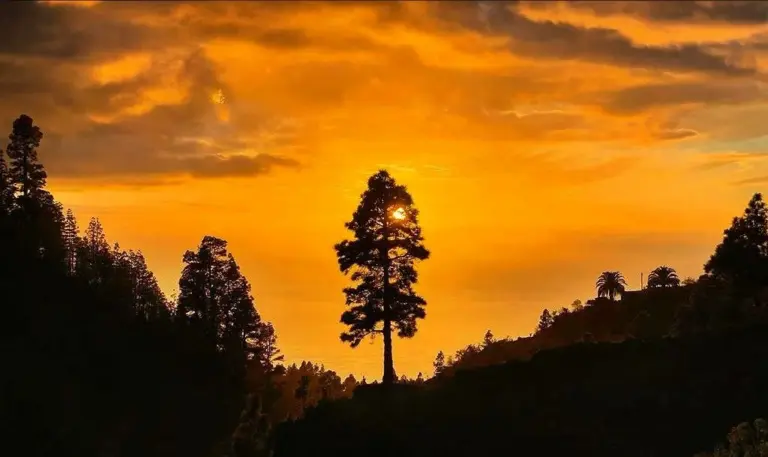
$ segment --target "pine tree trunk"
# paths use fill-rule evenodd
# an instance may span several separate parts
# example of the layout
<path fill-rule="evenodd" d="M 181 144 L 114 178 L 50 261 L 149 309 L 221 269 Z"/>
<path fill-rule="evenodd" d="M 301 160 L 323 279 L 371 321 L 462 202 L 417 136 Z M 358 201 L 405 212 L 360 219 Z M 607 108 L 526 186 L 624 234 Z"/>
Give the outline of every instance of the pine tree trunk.
<path fill-rule="evenodd" d="M 383 377 L 382 381 L 385 386 L 391 386 L 394 382 L 394 370 L 391 327 L 390 280 L 389 237 L 387 220 L 385 216 L 384 225 L 384 248 L 382 253 L 383 267 L 384 271 L 383 276 L 383 309 L 384 313 L 383 326 L 384 356 Z"/>
<path fill-rule="evenodd" d="M 392 343 L 391 328 L 391 323 L 389 318 L 385 316 L 383 334 L 384 346 L 384 356 L 383 379 L 383 384 L 390 385 L 394 383 L 394 371 Z M 385 304 L 385 315 L 388 314 L 388 306 Z"/>

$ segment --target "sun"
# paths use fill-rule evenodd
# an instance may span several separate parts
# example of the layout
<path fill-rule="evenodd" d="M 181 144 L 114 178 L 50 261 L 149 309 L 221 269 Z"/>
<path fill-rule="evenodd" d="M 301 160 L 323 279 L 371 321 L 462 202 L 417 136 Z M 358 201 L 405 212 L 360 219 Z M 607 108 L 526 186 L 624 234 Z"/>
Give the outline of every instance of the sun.
<path fill-rule="evenodd" d="M 214 104 L 223 105 L 226 103 L 226 99 L 222 90 L 218 88 L 218 90 L 210 96 L 211 100 Z"/>
<path fill-rule="evenodd" d="M 406 214 L 404 208 L 400 207 L 401 208 L 397 208 L 392 214 L 392 217 L 397 220 L 402 220 L 406 219 Z"/>

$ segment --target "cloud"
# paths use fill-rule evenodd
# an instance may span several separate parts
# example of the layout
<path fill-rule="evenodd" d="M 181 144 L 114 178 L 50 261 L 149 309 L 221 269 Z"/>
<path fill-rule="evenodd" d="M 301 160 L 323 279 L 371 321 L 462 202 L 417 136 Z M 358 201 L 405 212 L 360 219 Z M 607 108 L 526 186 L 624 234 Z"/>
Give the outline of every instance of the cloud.
<path fill-rule="evenodd" d="M 149 29 L 119 19 L 107 14 L 101 8 L 83 8 L 55 7 L 37 2 L 9 2 L 3 4 L 0 16 L 0 26 L 4 32 L 4 37 L 0 44 L 0 55 L 45 58 L 59 61 L 63 59 L 71 61 L 92 61 L 115 53 L 141 49 L 150 46 L 155 37 Z"/>
<path fill-rule="evenodd" d="M 733 185 L 741 186 L 741 185 L 764 184 L 768 182 L 768 175 L 759 176 L 750 178 L 742 179 L 734 182 Z"/>
<path fill-rule="evenodd" d="M 489 2 L 481 9 L 478 2 L 278 2 L 274 3 L 222 2 L 179 3 L 103 2 L 89 6 L 16 3 L 1 6 L 0 23 L 10 38 L 0 43 L 0 119 L 6 126 L 23 111 L 33 117 L 45 132 L 41 154 L 53 176 L 88 178 L 135 176 L 179 175 L 205 177 L 256 175 L 281 168 L 322 165 L 327 144 L 343 140 L 414 143 L 433 140 L 470 144 L 478 151 L 505 149 L 515 159 L 524 151 L 588 150 L 587 144 L 615 146 L 703 141 L 723 124 L 706 121 L 705 110 L 719 106 L 746 107 L 765 100 L 757 65 L 733 57 L 733 43 L 705 40 L 676 45 L 640 44 L 617 28 L 565 22 L 531 14 L 534 9 L 550 12 L 549 6 L 532 6 L 524 2 Z M 594 17 L 636 17 L 683 27 L 704 21 L 749 27 L 749 5 L 703 12 L 684 4 L 685 14 L 650 5 L 621 6 L 563 6 L 589 12 Z M 221 89 L 227 103 L 215 104 L 210 97 Z M 565 169 L 579 169 L 582 159 L 572 158 L 576 163 L 558 164 Z M 400 149 L 387 153 L 398 157 L 416 153 Z M 636 166 L 629 160 L 616 169 Z M 673 115 L 677 123 L 663 125 Z M 468 161 L 482 153 L 467 154 Z M 544 160 L 536 166 L 552 166 Z"/>
<path fill-rule="evenodd" d="M 240 177 L 248 177 L 266 174 L 276 167 L 283 167 L 296 168 L 299 164 L 296 160 L 265 154 L 261 154 L 254 156 L 239 155 L 225 156 L 208 155 L 200 157 L 154 157 L 150 160 L 134 160 L 129 156 L 116 156 L 110 167 L 103 166 L 97 169 L 82 165 L 70 166 L 63 164 L 57 167 L 59 172 L 65 176 L 82 178 L 92 176 L 104 177 L 113 174 L 135 176 L 167 175 L 172 178 L 180 175 L 199 178 Z"/>
<path fill-rule="evenodd" d="M 745 1 L 649 1 L 645 2 L 627 1 L 604 2 L 600 1 L 581 1 L 577 2 L 559 2 L 578 9 L 587 9 L 601 16 L 620 15 L 627 15 L 637 17 L 651 21 L 688 23 L 693 22 L 718 22 L 749 25 L 756 24 L 765 24 L 768 20 L 768 6 L 765 2 Z"/>
<path fill-rule="evenodd" d="M 490 10 L 483 18 L 470 14 L 469 8 L 478 8 L 477 2 L 469 2 L 457 7 L 453 4 L 436 6 L 446 20 L 457 22 L 481 32 L 485 31 L 510 37 L 508 45 L 512 52 L 530 57 L 549 59 L 574 59 L 662 71 L 714 73 L 733 76 L 754 74 L 755 70 L 731 64 L 723 57 L 711 54 L 704 48 L 695 44 L 672 46 L 649 46 L 637 45 L 617 30 L 597 27 L 588 28 L 549 20 L 535 21 L 518 12 L 513 6 L 500 3 L 493 3 Z"/>
<path fill-rule="evenodd" d="M 0 89 L 16 88 L 10 98 L 20 105 L 34 95 L 30 113 L 46 133 L 41 148 L 41 157 L 53 175 L 66 178 L 125 174 L 129 175 L 186 174 L 197 177 L 252 176 L 263 174 L 277 167 L 297 167 L 298 161 L 281 157 L 279 149 L 285 144 L 276 144 L 269 118 L 249 116 L 256 123 L 242 130 L 218 118 L 216 105 L 211 100 L 212 91 L 222 86 L 212 65 L 199 50 L 192 49 L 179 53 L 154 56 L 147 71 L 129 78 L 103 84 L 94 83 L 77 90 L 59 74 L 45 72 L 38 65 L 18 65 L 7 72 L 0 72 Z M 3 110 L 8 126 L 15 115 L 6 105 Z M 60 123 L 50 116 L 51 110 L 61 113 L 65 121 Z M 45 102 L 43 90 L 51 91 L 52 98 Z M 45 123 L 37 118 L 36 111 L 44 113 Z"/>
<path fill-rule="evenodd" d="M 680 140 L 697 136 L 700 134 L 696 130 L 690 129 L 680 128 L 678 129 L 673 129 L 661 131 L 657 134 L 657 138 L 664 140 Z"/>
<path fill-rule="evenodd" d="M 760 162 L 764 161 L 768 158 L 768 154 L 764 153 L 748 152 L 726 152 L 722 153 L 709 153 L 701 157 L 697 164 L 692 167 L 698 170 L 711 170 L 723 167 L 742 164 Z"/>
<path fill-rule="evenodd" d="M 631 114 L 659 107 L 682 106 L 693 104 L 713 105 L 726 104 L 736 104 L 760 100 L 765 100 L 768 93 L 759 83 L 718 81 L 719 82 L 688 81 L 684 82 L 657 83 L 626 88 L 603 96 L 602 107 L 610 112 L 620 114 Z"/>

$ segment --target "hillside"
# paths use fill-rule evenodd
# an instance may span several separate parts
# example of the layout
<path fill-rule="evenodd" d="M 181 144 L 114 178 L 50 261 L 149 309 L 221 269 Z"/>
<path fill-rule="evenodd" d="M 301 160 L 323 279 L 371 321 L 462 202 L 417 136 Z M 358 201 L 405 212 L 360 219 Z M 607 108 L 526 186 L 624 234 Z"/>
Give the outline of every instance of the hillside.
<path fill-rule="evenodd" d="M 522 452 L 545 456 L 579 455 L 602 456 L 689 456 L 712 447 L 716 439 L 733 424 L 761 415 L 768 407 L 768 327 L 762 325 L 739 331 L 683 339 L 633 340 L 621 343 L 584 343 L 539 353 L 528 362 L 512 362 L 492 367 L 458 371 L 455 376 L 436 381 L 423 388 L 408 386 L 387 393 L 374 386 L 358 388 L 352 399 L 323 404 L 309 412 L 304 420 L 285 423 L 277 429 L 275 457 L 312 455 L 443 456 L 512 455 Z"/>
<path fill-rule="evenodd" d="M 673 332 L 680 313 L 689 304 L 692 293 L 701 288 L 701 284 L 691 284 L 686 286 L 670 288 L 649 288 L 637 291 L 629 291 L 623 294 L 621 300 L 614 301 L 603 298 L 589 300 L 586 305 L 573 309 L 563 308 L 554 312 L 550 323 L 529 336 L 512 339 L 504 339 L 482 344 L 470 344 L 453 355 L 442 373 L 449 375 L 457 370 L 495 365 L 515 360 L 527 360 L 540 351 L 562 347 L 585 341 L 604 342 L 618 342 L 633 338 L 661 338 Z"/>

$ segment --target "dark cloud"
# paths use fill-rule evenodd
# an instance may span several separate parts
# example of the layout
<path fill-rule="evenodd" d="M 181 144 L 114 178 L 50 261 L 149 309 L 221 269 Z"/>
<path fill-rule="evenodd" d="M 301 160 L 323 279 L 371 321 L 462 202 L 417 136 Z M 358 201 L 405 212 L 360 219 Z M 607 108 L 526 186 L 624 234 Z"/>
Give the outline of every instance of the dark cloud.
<path fill-rule="evenodd" d="M 265 174 L 277 167 L 297 168 L 299 164 L 293 159 L 267 154 L 259 154 L 254 156 L 240 155 L 225 156 L 207 155 L 199 157 L 177 156 L 133 156 L 116 150 L 109 161 L 102 160 L 85 162 L 65 161 L 56 162 L 50 167 L 59 176 L 70 178 L 85 178 L 115 176 L 137 176 L 145 180 L 147 176 L 160 175 L 173 177 L 180 175 L 202 178 L 235 177 L 247 177 Z"/>
<path fill-rule="evenodd" d="M 179 171 L 189 172 L 192 176 L 203 177 L 246 176 L 252 176 L 267 173 L 274 167 L 288 167 L 295 168 L 299 165 L 297 161 L 291 159 L 265 154 L 261 154 L 254 157 L 242 155 L 238 155 L 221 158 L 213 156 L 185 159 Z"/>
<path fill-rule="evenodd" d="M 668 22 L 713 22 L 737 24 L 763 24 L 768 22 L 768 3 L 763 1 L 739 1 L 735 0 L 717 1 L 656 1 L 578 1 L 560 2 L 572 8 L 589 10 L 598 15 L 627 15 L 637 17 L 651 21 Z M 530 2 L 530 6 L 537 7 L 537 2 Z M 542 7 L 547 6 L 538 4 Z"/>
<path fill-rule="evenodd" d="M 447 2 L 434 4 L 433 11 L 446 21 L 482 32 L 503 35 L 511 38 L 509 46 L 514 54 L 550 59 L 579 60 L 630 67 L 664 71 L 716 73 L 726 75 L 753 75 L 756 71 L 752 68 L 743 68 L 728 62 L 724 57 L 711 54 L 703 47 L 697 45 L 671 46 L 667 47 L 638 45 L 616 30 L 601 28 L 586 28 L 564 23 L 548 21 L 533 21 L 515 10 L 513 2 Z"/>
<path fill-rule="evenodd" d="M 150 29 L 115 17 L 98 8 L 52 6 L 38 2 L 27 1 L 23 2 L 0 2 L 0 29 L 3 35 L 0 45 L 0 55 L 73 60 L 96 60 L 112 53 L 148 48 L 156 37 L 152 35 Z"/>
<path fill-rule="evenodd" d="M 468 131 L 494 139 L 568 138 L 596 133 L 579 115 L 552 112 L 523 116 L 486 116 L 482 127 L 455 128 L 441 116 L 443 112 L 468 119 L 482 119 L 482 111 L 507 111 L 534 98 L 546 101 L 563 78 L 540 66 L 512 69 L 494 75 L 491 71 L 458 69 L 425 64 L 414 48 L 381 43 L 369 37 L 354 36 L 355 30 L 321 34 L 279 21 L 280 15 L 359 4 L 371 10 L 377 26 L 404 25 L 425 32 L 444 32 L 448 29 L 467 28 L 508 38 L 511 53 L 542 59 L 579 60 L 645 69 L 730 75 L 751 75 L 755 72 L 695 45 L 671 48 L 637 46 L 615 30 L 582 28 L 560 23 L 532 21 L 513 9 L 514 2 L 488 2 L 490 14 L 483 16 L 477 2 L 440 2 L 428 4 L 429 17 L 416 13 L 403 2 L 203 2 L 191 4 L 172 2 L 107 2 L 88 8 L 17 2 L 0 4 L 0 91 L 3 95 L 0 117 L 6 127 L 22 112 L 32 115 L 45 132 L 41 154 L 52 175 L 90 177 L 172 174 L 205 177 L 259 175 L 277 167 L 294 167 L 299 165 L 281 154 L 297 142 L 296 131 L 284 127 L 278 140 L 263 141 L 261 137 L 280 123 L 277 114 L 316 112 L 341 105 L 365 92 L 392 93 L 392 104 L 418 93 L 419 103 L 435 107 L 436 121 L 425 130 L 446 137 L 466 135 Z M 196 45 L 215 38 L 235 39 L 278 50 L 379 50 L 376 61 L 342 61 L 324 60 L 283 64 L 279 75 L 254 77 L 253 100 L 242 104 L 218 76 L 219 71 Z M 756 97 L 754 86 L 724 86 L 631 88 L 601 99 L 614 112 L 635 112 L 664 104 L 697 103 L 735 103 Z M 90 72 L 96 64 L 114 60 L 133 51 L 146 51 L 153 56 L 148 69 L 129 79 L 101 85 L 92 82 Z M 156 104 L 147 113 L 127 115 L 125 111 L 147 102 L 145 91 L 178 87 L 190 90 L 182 104 Z M 220 122 L 210 95 L 220 88 L 226 93 L 231 122 Z M 694 130 L 669 126 L 655 131 L 657 139 L 681 139 L 697 134 Z M 383 127 L 372 120 L 371 133 L 379 132 Z M 111 119 L 110 123 L 95 123 L 92 118 Z M 442 28 L 435 30 L 435 16 Z M 180 74 L 177 82 L 167 78 Z M 237 56 L 247 62 L 250 56 Z"/>
<path fill-rule="evenodd" d="M 23 62 L 0 67 L 0 89 L 5 94 L 0 114 L 5 126 L 10 126 L 13 118 L 21 111 L 29 113 L 43 129 L 45 135 L 41 147 L 41 158 L 53 176 L 66 177 L 136 176 L 181 174 L 195 177 L 252 176 L 266 173 L 276 167 L 297 167 L 298 163 L 266 149 L 263 143 L 241 138 L 245 134 L 256 135 L 267 126 L 267 117 L 246 113 L 251 125 L 230 124 L 220 121 L 210 97 L 215 89 L 228 89 L 217 77 L 215 68 L 200 50 L 193 49 L 182 54 L 173 53 L 168 57 L 156 57 L 148 71 L 128 80 L 102 85 L 85 85 L 70 77 L 77 73 L 77 67 L 46 71 L 45 62 Z M 147 102 L 141 98 L 144 90 L 154 87 L 159 77 L 175 73 L 182 79 L 176 83 L 188 86 L 189 92 L 183 103 L 159 105 L 141 115 L 120 115 L 126 109 Z M 109 123 L 98 123 L 88 118 L 90 114 L 117 118 Z M 76 129 L 70 130 L 75 120 L 79 122 Z M 284 144 L 267 144 L 267 148 Z"/>
<path fill-rule="evenodd" d="M 734 104 L 765 99 L 767 93 L 756 83 L 741 82 L 737 83 L 719 82 L 681 82 L 677 83 L 661 83 L 632 87 L 602 96 L 594 95 L 602 102 L 601 106 L 609 112 L 620 114 L 632 114 L 657 107 L 662 107 L 689 104 Z"/>

